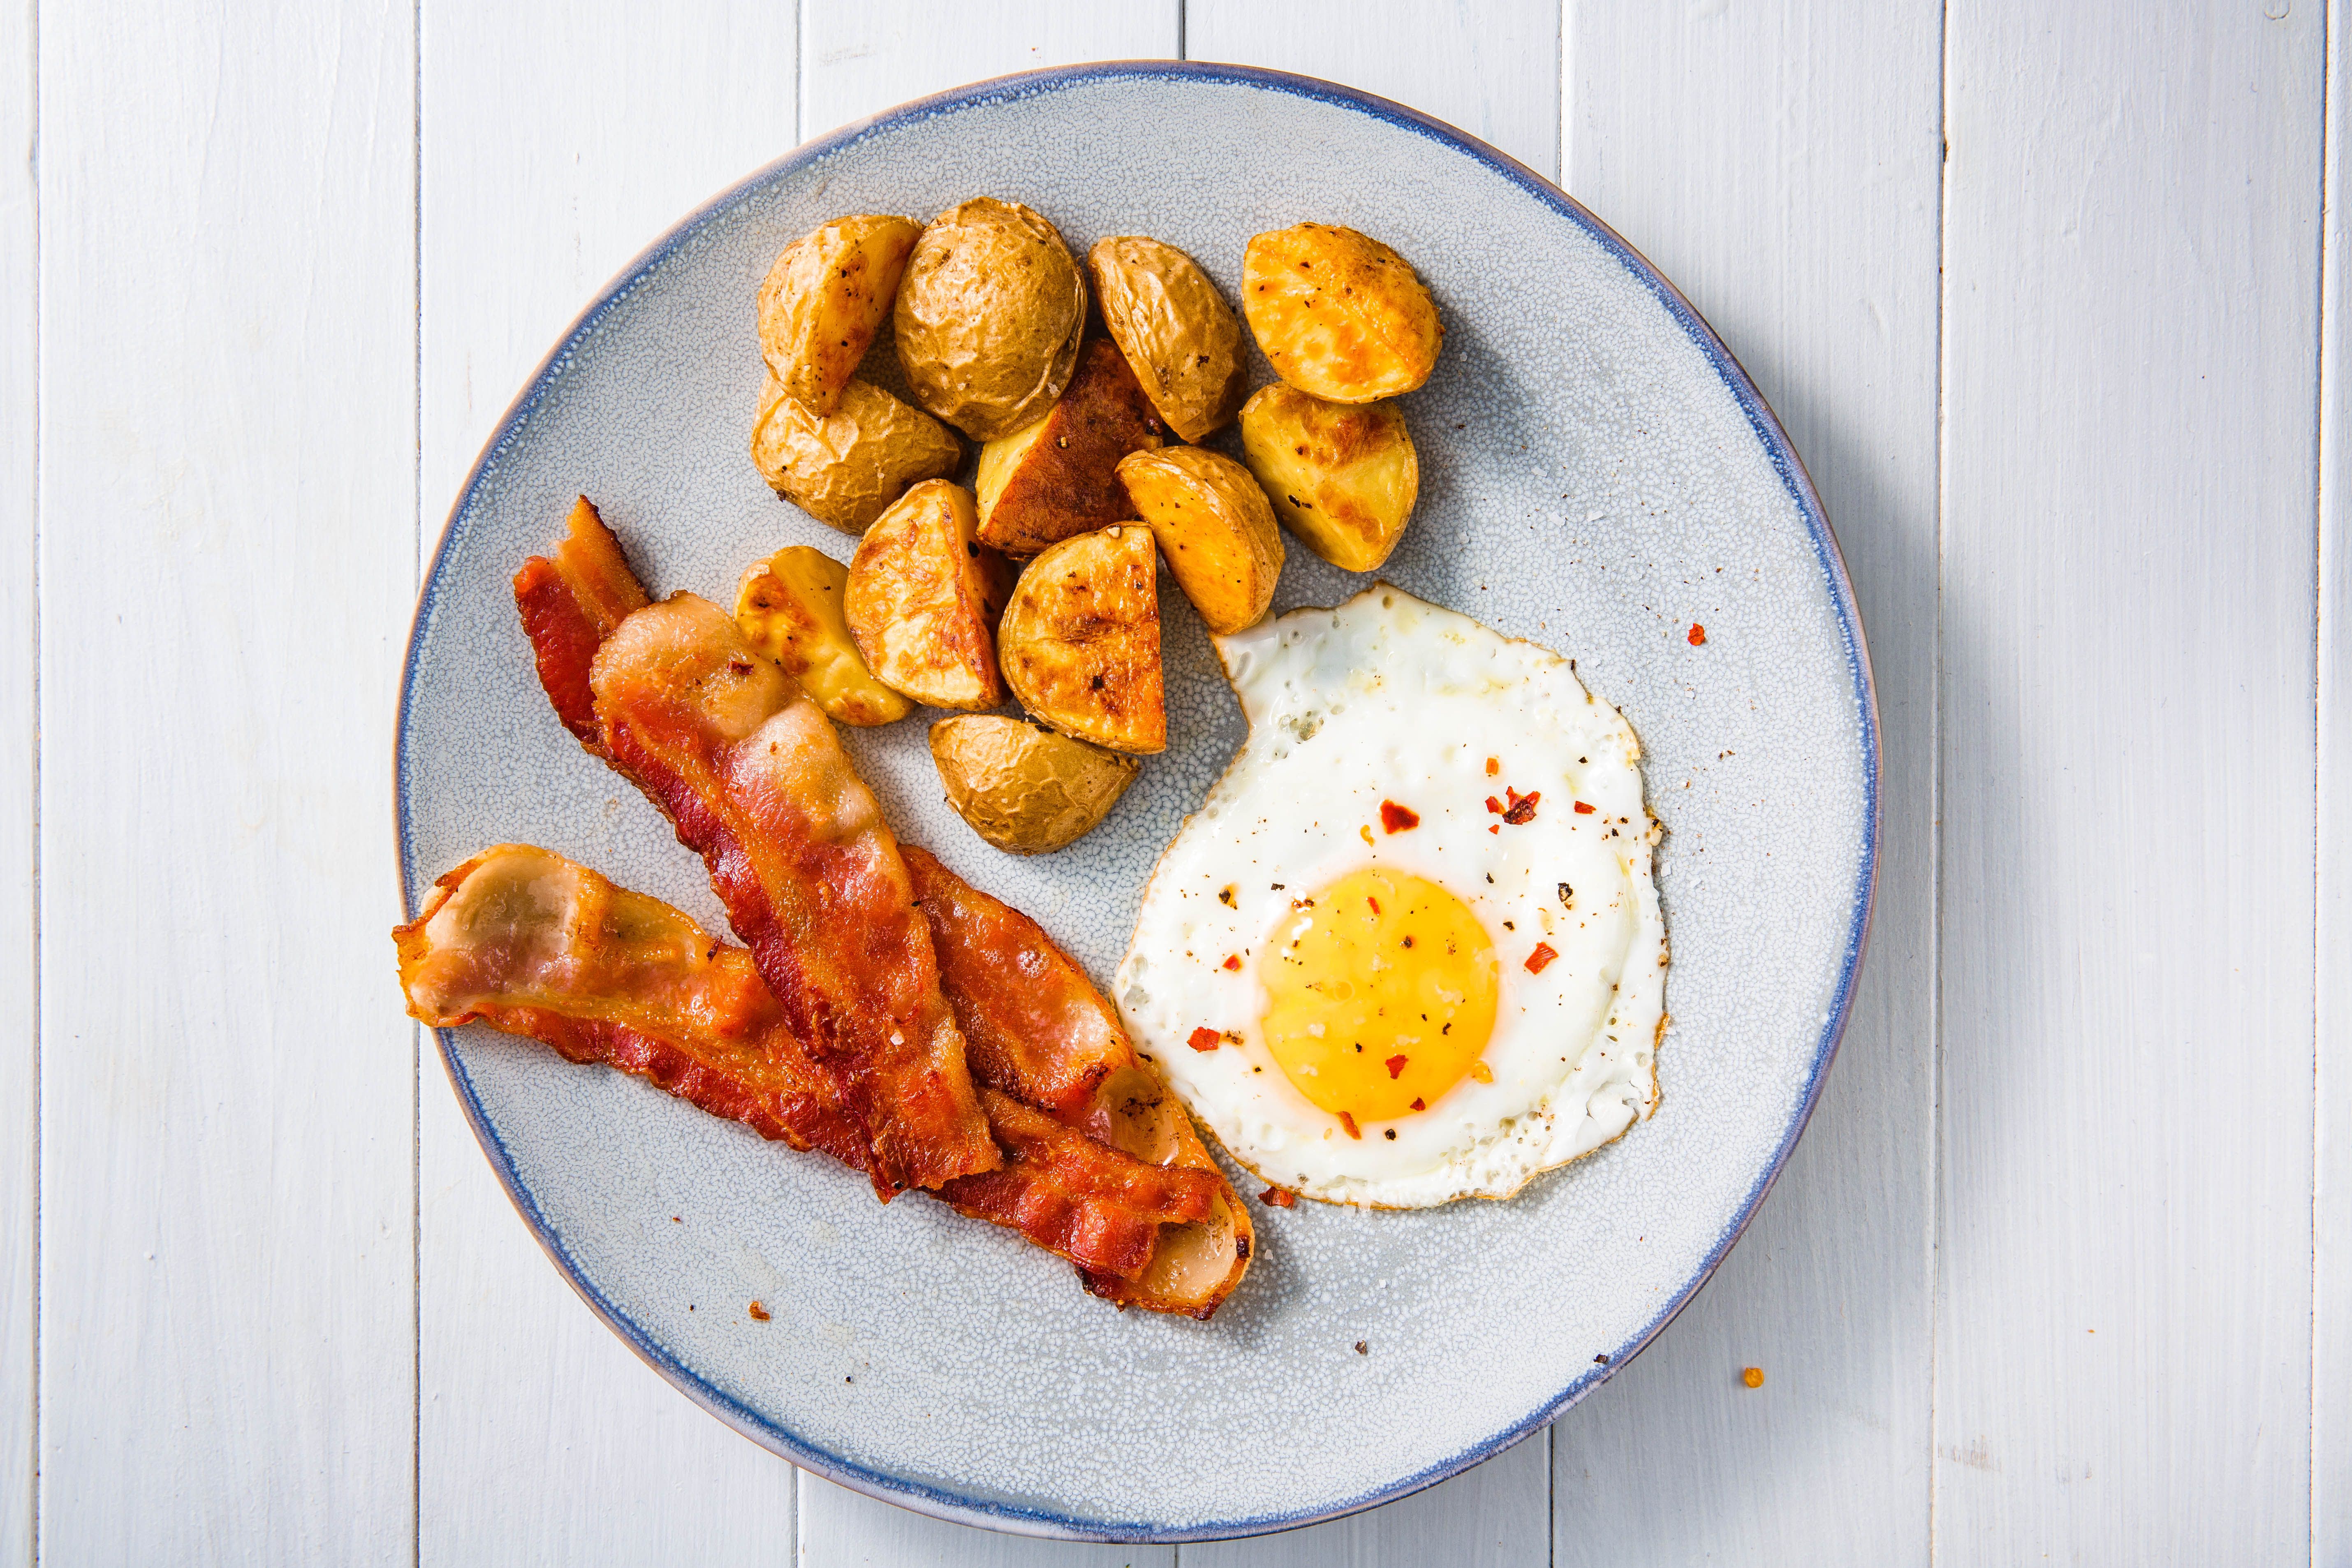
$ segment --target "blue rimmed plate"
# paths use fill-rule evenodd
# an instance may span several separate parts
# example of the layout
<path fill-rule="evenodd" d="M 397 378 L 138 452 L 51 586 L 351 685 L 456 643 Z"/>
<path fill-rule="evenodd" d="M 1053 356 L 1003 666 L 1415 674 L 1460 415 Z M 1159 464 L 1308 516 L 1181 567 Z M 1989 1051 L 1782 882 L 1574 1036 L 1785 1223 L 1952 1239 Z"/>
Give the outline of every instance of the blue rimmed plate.
<path fill-rule="evenodd" d="M 521 839 L 555 848 L 724 928 L 698 864 L 634 792 L 584 754 L 547 710 L 509 595 L 514 568 L 554 537 L 573 494 L 595 498 L 657 593 L 688 587 L 727 603 L 745 563 L 787 542 L 847 545 L 766 491 L 744 451 L 760 383 L 751 292 L 782 244 L 842 212 L 932 214 L 977 193 L 1020 200 L 1049 216 L 1078 252 L 1103 234 L 1148 232 L 1185 248 L 1232 294 L 1248 236 L 1308 217 L 1356 226 L 1394 245 L 1433 288 L 1449 331 L 1437 374 L 1405 402 L 1423 476 L 1417 520 L 1381 574 L 1412 593 L 1563 651 L 1641 734 L 1674 958 L 1656 1117 L 1513 1201 L 1406 1214 L 1258 1209 L 1261 1258 L 1213 1323 L 1116 1313 L 1049 1257 L 919 1199 L 877 1205 L 862 1178 L 539 1047 L 478 1028 L 440 1034 L 452 1084 L 519 1209 L 589 1305 L 680 1390 L 756 1442 L 841 1483 L 939 1516 L 1029 1534 L 1184 1541 L 1285 1529 L 1386 1501 L 1478 1462 L 1558 1415 L 1636 1352 L 1698 1288 L 1738 1236 L 1803 1129 L 1843 1026 L 1867 927 L 1877 819 L 1877 729 L 1863 632 L 1826 519 L 1778 423 L 1720 342 L 1654 268 L 1551 184 L 1469 136 L 1391 103 L 1327 83 L 1240 68 L 1147 61 L 1035 72 L 930 98 L 805 146 L 687 218 L 596 300 L 523 391 L 465 486 L 428 576 L 408 654 L 397 747 L 398 853 L 411 910 L 436 875 L 488 843 Z M 1061 855 L 1018 860 L 985 847 L 941 802 L 920 721 L 845 737 L 903 836 L 1034 915 L 1107 983 L 1153 860 L 1238 744 L 1242 723 L 1199 622 L 1175 598 L 1163 605 L 1171 743 L 1100 829 Z M 1294 546 L 1275 608 L 1338 602 L 1363 584 Z"/>

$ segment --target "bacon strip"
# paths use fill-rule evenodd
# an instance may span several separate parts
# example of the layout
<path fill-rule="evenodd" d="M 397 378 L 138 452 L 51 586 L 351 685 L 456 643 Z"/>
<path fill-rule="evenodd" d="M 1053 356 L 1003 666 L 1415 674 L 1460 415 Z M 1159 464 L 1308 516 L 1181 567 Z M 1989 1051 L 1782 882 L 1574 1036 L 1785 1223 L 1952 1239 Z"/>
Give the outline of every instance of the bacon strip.
<path fill-rule="evenodd" d="M 650 602 L 623 554 L 617 540 L 590 500 L 581 496 L 568 515 L 569 535 L 557 545 L 553 558 L 531 557 L 517 574 L 513 584 L 518 606 L 533 648 L 540 678 L 562 721 L 593 753 L 611 762 L 593 708 L 589 671 L 596 650 L 628 616 Z"/>

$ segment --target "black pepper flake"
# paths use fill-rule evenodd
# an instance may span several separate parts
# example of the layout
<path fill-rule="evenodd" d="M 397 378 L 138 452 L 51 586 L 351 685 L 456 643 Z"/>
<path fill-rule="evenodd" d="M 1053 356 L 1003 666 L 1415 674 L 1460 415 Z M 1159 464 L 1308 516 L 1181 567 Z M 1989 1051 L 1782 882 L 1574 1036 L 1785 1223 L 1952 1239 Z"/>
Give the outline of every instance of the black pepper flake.
<path fill-rule="evenodd" d="M 1369 1351 L 1368 1341 L 1360 1341 L 1355 1343 L 1354 1349 L 1359 1355 L 1368 1354 Z"/>

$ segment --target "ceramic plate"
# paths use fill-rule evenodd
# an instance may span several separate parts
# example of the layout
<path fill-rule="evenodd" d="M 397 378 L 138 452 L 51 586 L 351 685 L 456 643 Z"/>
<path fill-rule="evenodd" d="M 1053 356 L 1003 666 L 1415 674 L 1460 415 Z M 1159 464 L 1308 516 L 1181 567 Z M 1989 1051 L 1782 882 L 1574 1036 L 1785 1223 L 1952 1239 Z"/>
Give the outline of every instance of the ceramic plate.
<path fill-rule="evenodd" d="M 1234 299 L 1246 238 L 1307 218 L 1352 226 L 1393 244 L 1432 287 L 1449 332 L 1434 378 L 1403 403 L 1423 464 L 1419 511 L 1382 575 L 1412 593 L 1567 654 L 1641 735 L 1674 959 L 1655 1118 L 1513 1200 L 1411 1213 L 1255 1208 L 1262 1251 L 1243 1288 L 1209 1324 L 1122 1313 L 1082 1293 L 1067 1267 L 1003 1233 L 916 1199 L 879 1206 L 858 1174 L 761 1140 L 624 1077 L 478 1027 L 441 1034 L 448 1073 L 491 1163 L 550 1254 L 600 1317 L 691 1399 L 773 1452 L 848 1486 L 935 1515 L 1028 1534 L 1177 1541 L 1264 1532 L 1376 1505 L 1466 1468 L 1557 1416 L 1637 1352 L 1709 1274 L 1750 1215 L 1807 1120 L 1843 1025 L 1867 926 L 1876 819 L 1876 726 L 1863 634 L 1828 525 L 1782 430 L 1722 344 L 1653 268 L 1550 184 L 1456 130 L 1331 84 L 1234 68 L 1146 62 L 1034 73 L 950 92 L 811 143 L 689 216 L 597 300 L 525 389 L 467 481 L 430 570 L 408 654 L 397 749 L 398 851 L 411 910 L 435 877 L 487 844 L 544 844 L 725 929 L 700 868 L 636 792 L 581 752 L 541 695 L 508 587 L 518 563 L 555 539 L 574 494 L 594 498 L 657 594 L 689 588 L 727 604 L 747 563 L 791 542 L 847 556 L 850 542 L 769 493 L 745 455 L 760 381 L 751 295 L 782 245 L 844 212 L 933 214 L 978 193 L 1018 200 L 1048 215 L 1078 253 L 1104 234 L 1149 232 L 1193 254 Z M 1173 593 L 1162 605 L 1171 743 L 1099 829 L 1057 856 L 1019 859 L 986 847 L 942 803 L 921 720 L 844 738 L 902 836 L 1037 918 L 1107 986 L 1154 859 L 1239 743 L 1242 721 L 1198 620 Z M 1275 609 L 1336 603 L 1365 584 L 1293 544 Z"/>

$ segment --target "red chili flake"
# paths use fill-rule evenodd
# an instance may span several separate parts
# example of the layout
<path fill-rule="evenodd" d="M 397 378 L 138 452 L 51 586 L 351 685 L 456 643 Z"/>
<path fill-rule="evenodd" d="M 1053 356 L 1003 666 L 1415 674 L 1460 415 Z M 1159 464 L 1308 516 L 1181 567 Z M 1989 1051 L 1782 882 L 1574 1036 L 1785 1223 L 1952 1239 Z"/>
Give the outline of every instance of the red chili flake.
<path fill-rule="evenodd" d="M 1425 1103 L 1422 1098 L 1416 1097 L 1411 1103 L 1411 1109 L 1417 1111 L 1426 1110 Z"/>
<path fill-rule="evenodd" d="M 1241 958 L 1236 954 L 1230 954 L 1221 966 L 1225 970 L 1236 972 L 1240 970 L 1242 966 Z"/>
<path fill-rule="evenodd" d="M 1580 801 L 1574 802 L 1574 812 L 1579 815 L 1591 815 L 1596 810 L 1593 806 Z"/>
<path fill-rule="evenodd" d="M 1489 833 L 1498 835 L 1500 830 L 1500 825 L 1490 825 Z"/>
<path fill-rule="evenodd" d="M 1392 1080 L 1400 1076 L 1409 1060 L 1407 1056 L 1400 1054 L 1385 1059 L 1384 1065 L 1389 1071 Z"/>
<path fill-rule="evenodd" d="M 1548 942 L 1538 942 L 1527 958 L 1525 966 L 1529 973 L 1539 973 L 1559 955 Z"/>
<path fill-rule="evenodd" d="M 1691 626 L 1687 635 L 1687 639 L 1691 646 L 1703 646 L 1706 639 L 1704 626 L 1695 622 Z"/>
<path fill-rule="evenodd" d="M 754 1300 L 749 1303 L 748 1311 L 750 1317 L 755 1321 L 765 1322 L 771 1321 L 772 1314 L 760 1300 Z"/>
<path fill-rule="evenodd" d="M 1277 1187 L 1270 1186 L 1259 1194 L 1260 1201 L 1269 1206 L 1283 1208 L 1292 1208 L 1296 1203 L 1296 1194 Z"/>
<path fill-rule="evenodd" d="M 1340 1110 L 1337 1114 L 1342 1128 L 1351 1139 L 1360 1141 L 1361 1133 L 1351 1114 L 1345 1110 Z"/>
<path fill-rule="evenodd" d="M 1192 1031 L 1188 1039 L 1188 1044 L 1197 1052 L 1209 1052 L 1219 1048 L 1222 1037 L 1219 1032 L 1205 1026 Z"/>
<path fill-rule="evenodd" d="M 1491 756 L 1486 760 L 1486 770 L 1487 776 L 1497 776 L 1500 771 L 1499 758 Z"/>
<path fill-rule="evenodd" d="M 1367 895 L 1367 902 L 1372 912 L 1377 916 L 1381 912 L 1380 905 L 1376 898 Z"/>
<path fill-rule="evenodd" d="M 1501 800 L 1496 797 L 1491 795 L 1486 798 L 1485 804 L 1486 808 L 1491 814 L 1501 815 L 1505 812 L 1506 808 Z"/>
<path fill-rule="evenodd" d="M 1381 807 L 1381 825 L 1386 833 L 1391 835 L 1417 827 L 1421 819 L 1416 812 L 1393 801 L 1384 800 Z"/>
<path fill-rule="evenodd" d="M 1503 814 L 1505 822 L 1513 825 L 1524 825 L 1534 818 L 1541 792 L 1531 792 L 1522 796 L 1515 790 L 1506 788 L 1509 800 L 1509 808 Z"/>

